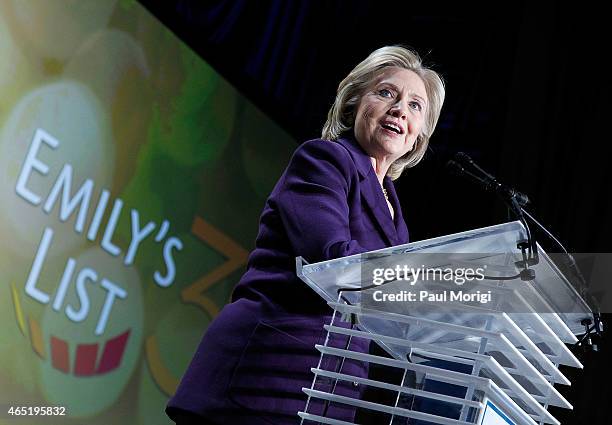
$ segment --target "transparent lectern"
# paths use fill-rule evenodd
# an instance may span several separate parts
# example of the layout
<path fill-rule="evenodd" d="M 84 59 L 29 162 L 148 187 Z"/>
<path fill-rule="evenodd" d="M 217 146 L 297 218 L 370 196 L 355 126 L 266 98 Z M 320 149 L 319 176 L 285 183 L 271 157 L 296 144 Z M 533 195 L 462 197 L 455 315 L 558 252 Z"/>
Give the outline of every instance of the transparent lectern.
<path fill-rule="evenodd" d="M 560 424 L 548 411 L 549 405 L 572 409 L 571 404 L 555 389 L 554 384 L 571 384 L 558 367 L 564 365 L 581 368 L 581 364 L 566 345 L 578 342 L 576 336 L 584 333 L 583 319 L 593 319 L 593 312 L 585 300 L 584 289 L 564 273 L 538 245 L 538 264 L 526 261 L 524 228 L 518 221 L 309 265 L 300 257 L 296 259 L 298 276 L 329 303 L 334 312 L 330 323 L 324 327 L 327 337 L 324 344 L 315 346 L 321 355 L 318 367 L 312 369 L 313 382 L 311 387 L 302 389 L 309 397 L 304 411 L 298 413 L 303 424 L 347 425 L 353 423 L 325 415 L 327 409 L 308 412 L 314 402 L 337 406 L 346 405 L 384 415 L 387 424 L 472 424 L 493 425 Z M 334 391 L 336 385 L 327 385 L 324 391 L 316 384 L 320 381 L 337 383 L 342 381 L 393 394 L 387 403 L 349 396 Z M 363 362 L 372 367 L 383 367 L 395 370 L 400 379 L 393 382 L 351 374 L 342 364 L 347 360 Z M 377 354 L 351 350 L 349 343 L 344 349 L 327 343 L 333 335 L 374 341 L 384 350 Z M 338 357 L 336 370 L 325 370 L 323 357 Z"/>

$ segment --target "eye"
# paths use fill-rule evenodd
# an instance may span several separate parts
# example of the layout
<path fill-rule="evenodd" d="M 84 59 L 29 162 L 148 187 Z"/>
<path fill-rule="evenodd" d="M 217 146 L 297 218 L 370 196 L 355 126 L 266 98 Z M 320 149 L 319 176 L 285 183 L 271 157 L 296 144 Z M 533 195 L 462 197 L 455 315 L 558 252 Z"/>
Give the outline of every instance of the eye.
<path fill-rule="evenodd" d="M 417 111 L 422 111 L 422 105 L 417 101 L 412 101 L 409 103 L 409 107 Z"/>
<path fill-rule="evenodd" d="M 378 92 L 380 96 L 387 98 L 391 98 L 393 97 L 393 93 L 390 90 L 386 89 L 382 89 Z"/>

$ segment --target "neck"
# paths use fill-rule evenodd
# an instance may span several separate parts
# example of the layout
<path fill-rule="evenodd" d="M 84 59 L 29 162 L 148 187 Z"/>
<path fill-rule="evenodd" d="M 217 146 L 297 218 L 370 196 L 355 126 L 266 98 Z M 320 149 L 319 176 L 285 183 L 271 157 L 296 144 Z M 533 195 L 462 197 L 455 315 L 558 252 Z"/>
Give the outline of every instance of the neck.
<path fill-rule="evenodd" d="M 373 166 L 376 175 L 381 186 L 383 185 L 383 181 L 391 164 L 383 160 L 379 160 L 375 158 L 371 157 L 372 166 Z"/>

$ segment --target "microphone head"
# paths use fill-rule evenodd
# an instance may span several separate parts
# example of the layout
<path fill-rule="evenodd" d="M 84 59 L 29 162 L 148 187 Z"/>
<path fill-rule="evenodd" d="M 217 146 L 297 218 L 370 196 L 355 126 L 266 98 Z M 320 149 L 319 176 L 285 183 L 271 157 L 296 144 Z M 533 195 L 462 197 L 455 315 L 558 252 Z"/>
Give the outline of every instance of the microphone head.
<path fill-rule="evenodd" d="M 457 161 L 453 160 L 449 160 L 446 165 L 446 169 L 452 174 L 454 175 L 458 175 L 462 174 L 464 170 L 463 168 Z"/>
<path fill-rule="evenodd" d="M 455 159 L 461 163 L 466 163 L 470 164 L 474 162 L 473 161 L 471 157 L 465 153 L 463 152 L 457 152 L 455 156 Z"/>
<path fill-rule="evenodd" d="M 530 204 L 530 200 L 527 195 L 517 191 L 514 191 L 514 197 L 519 204 L 519 205 L 524 207 L 525 206 L 529 204 Z"/>

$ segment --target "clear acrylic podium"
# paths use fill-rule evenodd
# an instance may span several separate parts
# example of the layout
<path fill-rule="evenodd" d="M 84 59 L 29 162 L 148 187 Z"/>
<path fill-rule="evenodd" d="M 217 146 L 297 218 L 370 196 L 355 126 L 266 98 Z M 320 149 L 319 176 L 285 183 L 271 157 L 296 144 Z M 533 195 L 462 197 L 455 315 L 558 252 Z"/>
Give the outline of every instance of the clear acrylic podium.
<path fill-rule="evenodd" d="M 487 425 L 560 424 L 548 411 L 549 405 L 572 409 L 571 404 L 555 389 L 554 384 L 570 385 L 569 381 L 559 370 L 559 365 L 583 368 L 566 345 L 578 342 L 576 336 L 585 332 L 582 321 L 593 317 L 592 310 L 584 299 L 584 289 L 563 273 L 539 246 L 539 263 L 527 266 L 533 274 L 530 280 L 518 278 L 520 272 L 527 267 L 517 243 L 527 237 L 520 221 L 499 225 L 309 265 L 300 257 L 296 259 L 298 276 L 327 301 L 334 311 L 331 323 L 325 326 L 327 338 L 324 344 L 315 346 L 321 355 L 318 367 L 312 369 L 312 387 L 303 389 L 309 398 L 304 411 L 298 413 L 304 425 L 315 423 L 338 425 L 347 425 L 353 423 L 309 411 L 314 402 L 355 407 L 385 414 L 389 424 L 478 424 Z M 412 267 L 410 270 L 447 267 L 451 264 L 469 269 L 484 265 L 484 279 L 458 285 L 453 282 L 417 279 L 415 273 L 407 279 L 388 278 L 381 284 L 373 284 L 374 270 Z M 370 401 L 337 393 L 335 384 L 324 391 L 316 383 L 321 382 L 347 382 L 394 394 L 392 404 Z M 401 375 L 401 382 L 392 383 L 353 375 L 341 365 L 347 360 L 391 368 Z M 351 350 L 349 344 L 344 349 L 327 343 L 334 335 L 376 342 L 388 355 L 378 355 Z M 424 288 L 428 294 L 459 291 L 463 296 L 454 301 L 418 297 Z M 374 302 L 387 294 L 398 294 L 415 293 L 413 301 Z M 340 366 L 333 370 L 324 369 L 324 357 L 338 357 Z M 491 294 L 486 303 L 469 294 Z"/>

